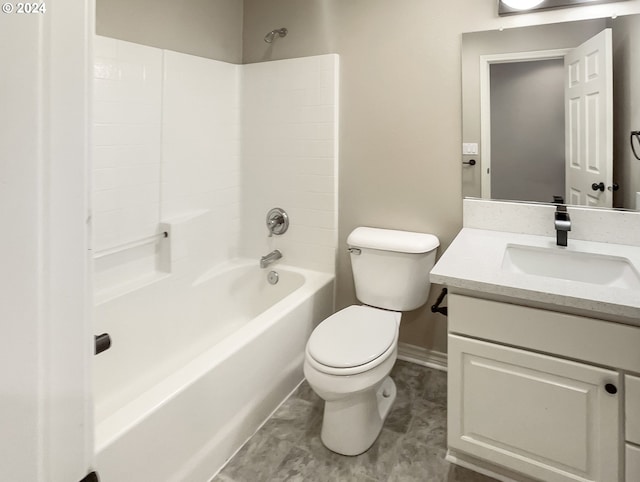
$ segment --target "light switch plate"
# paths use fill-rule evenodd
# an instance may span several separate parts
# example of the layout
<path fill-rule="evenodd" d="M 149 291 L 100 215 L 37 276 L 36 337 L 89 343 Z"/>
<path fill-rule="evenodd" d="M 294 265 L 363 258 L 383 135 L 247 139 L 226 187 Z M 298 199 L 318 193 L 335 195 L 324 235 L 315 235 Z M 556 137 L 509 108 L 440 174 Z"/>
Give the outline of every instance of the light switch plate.
<path fill-rule="evenodd" d="M 478 144 L 476 143 L 463 143 L 462 146 L 462 154 L 465 155 L 477 155 L 478 153 Z"/>

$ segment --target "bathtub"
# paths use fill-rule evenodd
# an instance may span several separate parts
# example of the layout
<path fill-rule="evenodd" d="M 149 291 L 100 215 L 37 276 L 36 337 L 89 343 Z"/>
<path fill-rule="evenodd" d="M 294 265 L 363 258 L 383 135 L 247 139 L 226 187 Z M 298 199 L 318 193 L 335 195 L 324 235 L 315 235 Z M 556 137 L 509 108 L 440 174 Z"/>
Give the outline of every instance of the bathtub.
<path fill-rule="evenodd" d="M 272 286 L 265 280 L 270 269 L 260 270 L 255 260 L 236 260 L 192 280 L 168 277 L 144 288 L 101 304 L 96 309 L 96 329 L 110 333 L 113 343 L 111 349 L 95 357 L 94 373 L 96 469 L 102 482 L 152 481 L 208 481 L 224 463 L 259 427 L 303 378 L 302 369 L 305 343 L 314 327 L 333 312 L 333 275 L 280 265 L 271 266 L 279 273 L 279 282 Z"/>

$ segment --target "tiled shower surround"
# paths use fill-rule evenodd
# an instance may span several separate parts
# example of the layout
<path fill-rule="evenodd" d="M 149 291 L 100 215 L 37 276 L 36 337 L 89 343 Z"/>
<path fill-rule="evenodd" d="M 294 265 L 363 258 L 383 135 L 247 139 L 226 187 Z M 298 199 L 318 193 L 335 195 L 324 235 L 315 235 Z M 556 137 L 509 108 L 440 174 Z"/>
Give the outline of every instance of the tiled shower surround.
<path fill-rule="evenodd" d="M 242 97 L 243 101 L 242 119 L 243 225 L 242 247 L 244 252 L 256 257 L 277 248 L 287 255 L 289 262 L 298 266 L 324 271 L 333 266 L 337 239 L 336 225 L 337 193 L 337 74 L 335 54 L 282 61 L 243 65 Z M 291 217 L 292 223 L 287 236 L 268 238 L 264 236 L 264 205 L 284 207 Z"/>
<path fill-rule="evenodd" d="M 161 141 L 162 51 L 128 43 L 97 37 L 95 44 L 96 58 L 94 70 L 94 101 L 93 105 L 94 129 L 93 223 L 94 249 L 98 251 L 153 233 L 160 220 L 160 189 Z"/>
<path fill-rule="evenodd" d="M 110 298 L 109 293 L 131 279 L 151 279 L 162 271 L 190 270 L 196 265 L 209 267 L 238 256 L 258 257 L 277 247 L 285 254 L 284 262 L 333 273 L 336 244 L 337 192 L 337 55 L 328 55 L 248 65 L 235 65 L 98 36 L 94 37 L 94 163 L 92 217 L 94 254 L 98 255 L 95 268 L 97 300 Z M 171 231 L 170 265 L 160 263 L 158 242 L 109 254 L 112 248 L 161 232 L 168 225 Z M 292 226 L 286 235 L 268 239 L 264 220 L 267 210 L 277 206 L 289 211 Z"/>

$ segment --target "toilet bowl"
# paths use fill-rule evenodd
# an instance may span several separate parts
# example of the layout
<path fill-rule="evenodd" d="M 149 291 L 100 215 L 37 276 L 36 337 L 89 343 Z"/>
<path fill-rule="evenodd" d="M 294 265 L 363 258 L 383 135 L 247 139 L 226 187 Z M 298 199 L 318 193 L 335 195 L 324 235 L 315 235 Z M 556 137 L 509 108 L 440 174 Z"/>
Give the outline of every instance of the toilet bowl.
<path fill-rule="evenodd" d="M 335 452 L 345 455 L 357 455 L 367 450 L 375 441 L 389 412 L 396 395 L 396 389 L 393 380 L 388 376 L 396 360 L 400 313 L 364 306 L 353 305 L 341 310 L 325 320 L 313 333 L 306 348 L 304 368 L 304 374 L 310 386 L 325 402 L 321 439 L 324 445 Z M 368 325 L 371 330 L 363 331 Z"/>
<path fill-rule="evenodd" d="M 332 451 L 345 455 L 357 455 L 367 450 L 376 441 L 396 396 L 396 387 L 389 375 L 397 357 L 397 346 L 401 312 L 418 308 L 426 302 L 430 286 L 428 276 L 435 261 L 435 251 L 440 242 L 434 235 L 365 227 L 354 229 L 348 238 L 357 298 L 366 305 L 352 305 L 337 312 L 319 324 L 310 336 L 305 352 L 304 373 L 309 385 L 325 402 L 321 438 L 324 445 Z"/>

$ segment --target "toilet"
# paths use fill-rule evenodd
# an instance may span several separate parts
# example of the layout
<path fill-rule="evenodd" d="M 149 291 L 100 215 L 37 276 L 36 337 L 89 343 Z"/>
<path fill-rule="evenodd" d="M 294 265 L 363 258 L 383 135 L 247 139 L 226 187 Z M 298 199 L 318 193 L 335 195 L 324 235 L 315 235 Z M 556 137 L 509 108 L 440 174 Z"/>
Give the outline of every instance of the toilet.
<path fill-rule="evenodd" d="M 357 455 L 367 450 L 375 441 L 396 397 L 396 387 L 389 374 L 396 360 L 399 328 L 401 312 L 415 310 L 426 303 L 430 288 L 429 273 L 433 266 L 439 241 L 435 235 L 367 227 L 359 227 L 350 233 L 347 242 L 349 249 L 357 298 L 363 305 L 353 305 L 336 312 L 318 325 L 310 336 L 305 351 L 304 374 L 310 386 L 325 402 L 321 436 L 322 443 L 332 451 L 349 456 Z"/>

